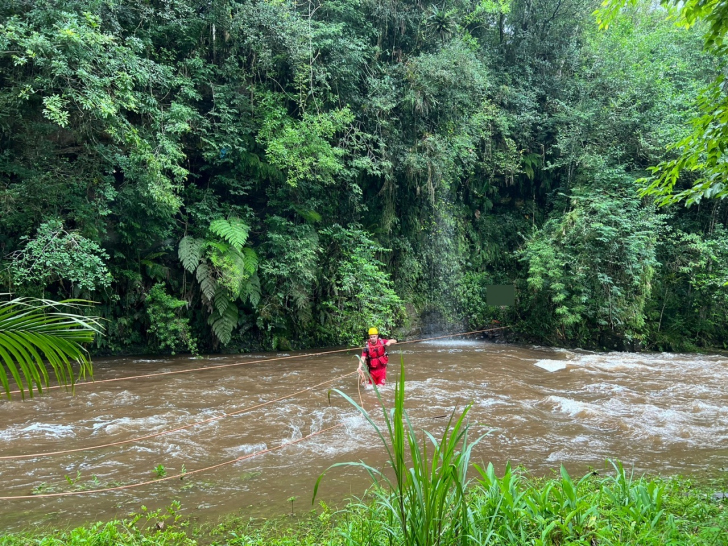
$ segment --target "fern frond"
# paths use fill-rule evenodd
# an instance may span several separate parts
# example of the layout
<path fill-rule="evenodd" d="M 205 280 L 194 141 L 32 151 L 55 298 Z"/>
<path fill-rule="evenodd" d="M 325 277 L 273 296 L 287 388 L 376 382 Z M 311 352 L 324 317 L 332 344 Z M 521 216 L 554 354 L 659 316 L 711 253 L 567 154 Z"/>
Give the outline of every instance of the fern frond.
<path fill-rule="evenodd" d="M 231 247 L 228 243 L 216 241 L 211 241 L 206 241 L 206 246 L 214 249 L 217 253 L 219 258 L 223 258 L 231 251 Z"/>
<path fill-rule="evenodd" d="M 240 251 L 247 241 L 249 233 L 249 227 L 240 219 L 236 217 L 232 217 L 228 220 L 222 219 L 214 220 L 210 225 L 211 232 L 227 241 L 235 248 Z"/>
<path fill-rule="evenodd" d="M 242 250 L 244 256 L 245 264 L 245 270 L 249 276 L 253 276 L 256 272 L 258 267 L 258 257 L 256 252 L 250 247 L 247 247 Z"/>
<path fill-rule="evenodd" d="M 310 302 L 308 294 L 306 292 L 298 291 L 293 291 L 291 295 L 294 304 L 299 311 L 306 309 L 309 305 Z"/>
<path fill-rule="evenodd" d="M 245 287 L 245 292 L 244 290 L 245 297 L 247 297 L 253 307 L 257 307 L 261 299 L 262 295 L 260 280 L 257 274 L 254 274 L 248 281 Z"/>
<path fill-rule="evenodd" d="M 198 281 L 203 295 L 209 303 L 212 301 L 218 289 L 218 284 L 212 273 L 211 269 L 205 263 L 201 263 L 197 268 L 196 275 Z"/>
<path fill-rule="evenodd" d="M 230 342 L 233 329 L 237 324 L 238 320 L 238 310 L 236 306 L 231 303 L 222 314 L 215 312 L 208 320 L 208 324 L 210 324 L 213 332 L 223 345 L 227 345 Z"/>
<path fill-rule="evenodd" d="M 213 300 L 213 306 L 221 316 L 232 303 L 225 290 L 220 289 L 216 291 Z"/>
<path fill-rule="evenodd" d="M 201 260 L 204 245 L 204 241 L 200 239 L 196 239 L 190 236 L 186 236 L 180 241 L 178 249 L 178 256 L 184 268 L 190 273 L 194 273 Z"/>

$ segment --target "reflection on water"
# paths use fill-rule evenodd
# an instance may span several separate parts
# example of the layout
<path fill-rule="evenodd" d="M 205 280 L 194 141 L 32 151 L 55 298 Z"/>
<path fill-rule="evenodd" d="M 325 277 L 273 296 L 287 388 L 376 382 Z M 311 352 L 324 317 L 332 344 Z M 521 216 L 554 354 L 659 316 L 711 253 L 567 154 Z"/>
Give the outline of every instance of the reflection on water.
<path fill-rule="evenodd" d="M 728 361 L 724 357 L 674 354 L 600 354 L 492 344 L 476 341 L 450 340 L 400 346 L 407 365 L 407 405 L 415 427 L 440 432 L 444 419 L 436 419 L 472 402 L 471 422 L 476 432 L 494 430 L 478 447 L 473 460 L 493 461 L 499 469 L 508 461 L 546 474 L 563 462 L 575 474 L 602 465 L 607 457 L 619 458 L 639 471 L 664 474 L 710 472 L 726 465 L 728 457 Z M 77 453 L 0 462 L 1 495 L 20 495 L 148 481 L 157 465 L 163 464 L 169 474 L 209 466 L 291 441 L 342 422 L 344 426 L 283 449 L 179 481 L 174 480 L 123 491 L 58 498 L 5 501 L 0 504 L 0 528 L 16 529 L 36 524 L 64 525 L 123 516 L 145 504 L 151 508 L 165 506 L 177 498 L 188 514 L 207 520 L 238 510 L 255 515 L 290 511 L 289 497 L 296 496 L 295 510 L 309 510 L 312 487 L 319 474 L 335 461 L 364 460 L 376 466 L 384 466 L 385 456 L 367 422 L 346 403 L 323 387 L 274 404 L 142 442 Z M 2 456 L 60 450 L 117 441 L 162 431 L 256 405 L 356 369 L 353 353 L 257 364 L 255 360 L 284 354 L 219 356 L 209 359 L 210 366 L 249 361 L 250 365 L 81 387 L 74 397 L 59 391 L 28 401 L 0 402 Z M 96 379 L 201 367 L 201 361 L 183 357 L 172 359 L 109 359 L 96 362 Z M 366 478 L 352 470 L 334 469 L 321 487 L 322 499 L 335 503 L 365 490 Z M 335 385 L 358 401 L 357 383 L 353 376 Z M 384 390 L 384 399 L 391 399 L 398 351 L 392 351 L 389 384 Z M 376 410 L 375 395 L 370 391 L 361 391 L 366 408 Z"/>

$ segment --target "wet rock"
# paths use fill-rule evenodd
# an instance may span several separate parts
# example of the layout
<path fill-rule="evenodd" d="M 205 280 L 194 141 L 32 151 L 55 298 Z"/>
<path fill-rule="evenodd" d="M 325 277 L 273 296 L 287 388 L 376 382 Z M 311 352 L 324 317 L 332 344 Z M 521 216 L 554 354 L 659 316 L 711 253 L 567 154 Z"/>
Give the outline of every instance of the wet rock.
<path fill-rule="evenodd" d="M 157 530 L 162 531 L 165 529 L 165 523 L 162 521 L 158 521 L 155 526 Z"/>

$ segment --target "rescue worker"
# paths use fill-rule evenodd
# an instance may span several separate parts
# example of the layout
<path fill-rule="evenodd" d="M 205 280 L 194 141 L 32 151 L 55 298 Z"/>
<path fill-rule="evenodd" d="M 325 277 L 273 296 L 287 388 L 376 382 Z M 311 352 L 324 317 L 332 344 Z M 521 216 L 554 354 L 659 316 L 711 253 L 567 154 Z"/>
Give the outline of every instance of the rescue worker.
<path fill-rule="evenodd" d="M 362 352 L 362 355 L 358 371 L 361 371 L 362 363 L 366 364 L 370 376 L 369 385 L 373 381 L 376 386 L 385 385 L 386 375 L 386 369 L 388 362 L 388 355 L 385 348 L 398 342 L 395 340 L 387 340 L 379 337 L 378 328 L 370 328 L 368 332 L 369 336 L 367 343 Z"/>

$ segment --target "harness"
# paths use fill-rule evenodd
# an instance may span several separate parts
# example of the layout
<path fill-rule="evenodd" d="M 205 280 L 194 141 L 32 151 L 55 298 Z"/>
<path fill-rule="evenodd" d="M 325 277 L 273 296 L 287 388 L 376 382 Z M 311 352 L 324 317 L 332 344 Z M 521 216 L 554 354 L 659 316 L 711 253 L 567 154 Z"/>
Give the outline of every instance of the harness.
<path fill-rule="evenodd" d="M 369 369 L 376 369 L 387 366 L 388 362 L 388 354 L 386 351 L 385 341 L 380 338 L 375 344 L 371 344 L 371 342 L 367 340 L 367 344 L 363 351 L 368 362 Z"/>

